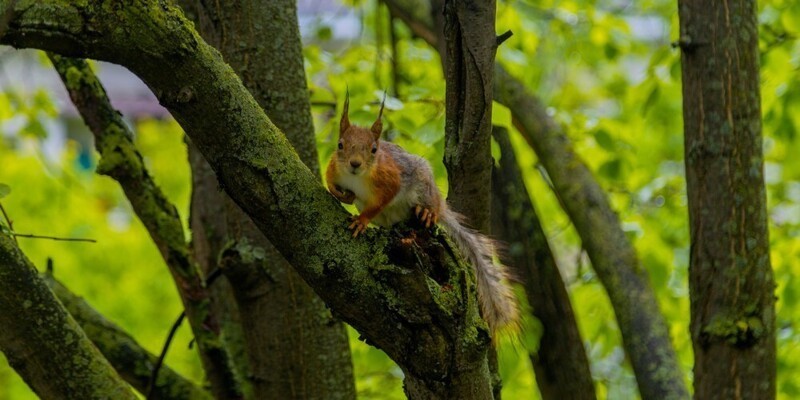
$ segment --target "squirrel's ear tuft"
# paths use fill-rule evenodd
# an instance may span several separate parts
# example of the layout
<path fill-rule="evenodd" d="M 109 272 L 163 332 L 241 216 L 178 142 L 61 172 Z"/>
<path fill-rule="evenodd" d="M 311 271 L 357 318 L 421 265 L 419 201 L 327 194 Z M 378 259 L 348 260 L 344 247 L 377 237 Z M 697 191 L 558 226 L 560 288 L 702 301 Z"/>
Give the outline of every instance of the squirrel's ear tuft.
<path fill-rule="evenodd" d="M 340 134 L 344 133 L 350 126 L 349 115 L 349 88 L 347 88 L 345 101 L 340 122 Z"/>
<path fill-rule="evenodd" d="M 377 140 L 380 138 L 382 131 L 382 115 L 384 108 L 386 96 L 386 92 L 384 92 L 384 96 L 381 104 L 378 116 L 376 120 L 373 124 L 371 128 L 372 133 L 374 134 L 375 140 Z"/>

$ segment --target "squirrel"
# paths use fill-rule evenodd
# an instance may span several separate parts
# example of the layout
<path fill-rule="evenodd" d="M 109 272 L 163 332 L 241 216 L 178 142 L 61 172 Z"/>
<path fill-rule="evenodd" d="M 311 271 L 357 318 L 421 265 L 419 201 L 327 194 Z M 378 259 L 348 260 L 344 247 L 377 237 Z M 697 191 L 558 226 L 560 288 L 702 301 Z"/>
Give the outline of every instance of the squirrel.
<path fill-rule="evenodd" d="M 365 231 L 370 222 L 387 228 L 415 216 L 428 228 L 439 223 L 455 243 L 458 250 L 473 267 L 477 277 L 477 289 L 481 312 L 493 335 L 504 327 L 517 328 L 519 317 L 519 307 L 509 283 L 509 275 L 505 266 L 495 261 L 497 244 L 494 240 L 465 225 L 466 218 L 448 207 L 435 183 L 431 167 L 425 158 L 410 153 L 394 143 L 381 141 L 382 125 L 381 121 L 385 100 L 381 105 L 377 119 L 369 129 L 351 124 L 349 120 L 349 91 L 341 115 L 338 147 L 327 166 L 326 179 L 330 193 L 342 203 L 355 204 L 360 214 L 354 217 L 349 227 L 353 232 L 354 238 Z"/>

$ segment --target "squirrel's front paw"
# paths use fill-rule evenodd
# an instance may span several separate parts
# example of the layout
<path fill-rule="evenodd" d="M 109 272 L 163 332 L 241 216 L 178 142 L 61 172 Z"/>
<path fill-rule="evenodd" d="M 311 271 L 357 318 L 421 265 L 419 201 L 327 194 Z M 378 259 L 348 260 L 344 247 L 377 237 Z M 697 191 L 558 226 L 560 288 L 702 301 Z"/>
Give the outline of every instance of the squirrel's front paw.
<path fill-rule="evenodd" d="M 425 226 L 427 228 L 438 223 L 438 214 L 434 211 L 424 207 L 418 204 L 415 208 L 415 214 Z"/>
<path fill-rule="evenodd" d="M 346 189 L 343 189 L 337 186 L 332 188 L 330 192 L 335 198 L 345 204 L 353 204 L 356 198 L 356 194 Z"/>
<path fill-rule="evenodd" d="M 349 225 L 349 229 L 353 229 L 353 233 L 352 237 L 355 238 L 361 233 L 365 232 L 369 223 L 369 219 L 359 216 L 353 216 L 353 222 Z"/>

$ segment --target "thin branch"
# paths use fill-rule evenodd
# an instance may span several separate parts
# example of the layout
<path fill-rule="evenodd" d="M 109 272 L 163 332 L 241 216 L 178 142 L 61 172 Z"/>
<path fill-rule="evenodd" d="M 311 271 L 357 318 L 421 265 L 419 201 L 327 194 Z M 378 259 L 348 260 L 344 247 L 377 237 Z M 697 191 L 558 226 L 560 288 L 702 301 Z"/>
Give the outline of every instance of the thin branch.
<path fill-rule="evenodd" d="M 496 37 L 496 45 L 499 46 L 507 40 L 514 34 L 511 30 L 507 30 L 507 31 L 500 35 Z"/>
<path fill-rule="evenodd" d="M 10 231 L 13 232 L 13 223 L 2 204 L 1 202 L 0 204 L 0 211 L 2 212 L 3 216 L 7 223 Z M 16 236 L 14 236 L 14 239 L 15 243 L 18 243 L 17 239 L 16 241 Z"/>
<path fill-rule="evenodd" d="M 155 384 L 159 375 L 159 371 L 163 364 L 167 352 L 171 344 L 173 337 L 186 315 L 185 310 L 180 313 L 169 332 L 157 361 L 154 367 L 147 387 L 146 398 L 151 399 L 154 392 Z M 222 272 L 221 268 L 215 268 L 210 272 L 206 281 L 205 286 L 208 287 L 221 276 Z"/>
<path fill-rule="evenodd" d="M 162 366 L 168 350 L 175 334 L 177 331 L 186 315 L 185 311 L 180 313 L 179 317 L 175 321 L 170 330 L 161 352 L 153 368 L 151 376 L 147 386 L 146 399 L 150 400 L 155 398 L 155 387 L 160 370 Z"/>
<path fill-rule="evenodd" d="M 78 242 L 82 242 L 95 243 L 98 241 L 94 239 L 84 238 L 70 238 L 56 237 L 43 235 L 25 234 L 21 234 L 13 232 L 10 234 L 16 238 L 18 237 L 36 239 L 43 239 L 57 241 Z"/>
<path fill-rule="evenodd" d="M 398 40 L 395 23 L 395 17 L 389 12 L 389 30 L 391 49 L 392 82 L 393 84 L 393 97 L 398 98 L 400 97 L 400 65 L 398 46 Z M 385 4 L 381 2 L 380 4 Z"/>

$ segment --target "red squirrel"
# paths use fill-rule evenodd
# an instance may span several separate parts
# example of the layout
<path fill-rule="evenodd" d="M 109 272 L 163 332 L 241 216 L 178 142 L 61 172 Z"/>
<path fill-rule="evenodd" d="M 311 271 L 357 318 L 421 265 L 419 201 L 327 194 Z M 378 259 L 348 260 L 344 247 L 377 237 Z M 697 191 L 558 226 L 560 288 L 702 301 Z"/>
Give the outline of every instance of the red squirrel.
<path fill-rule="evenodd" d="M 355 204 L 361 214 L 354 216 L 349 228 L 353 230 L 354 238 L 365 231 L 370 222 L 386 228 L 415 216 L 427 227 L 440 223 L 466 260 L 473 266 L 478 280 L 477 289 L 482 314 L 493 334 L 504 327 L 516 327 L 519 319 L 519 310 L 516 298 L 508 282 L 509 276 L 505 266 L 497 262 L 496 245 L 494 240 L 465 225 L 465 217 L 449 208 L 435 183 L 431 167 L 425 158 L 409 153 L 395 143 L 381 142 L 382 124 L 381 119 L 384 107 L 382 102 L 377 119 L 369 129 L 351 124 L 349 120 L 349 96 L 348 92 L 341 117 L 338 148 L 328 164 L 326 178 L 330 193 L 340 201 L 347 204 Z"/>

